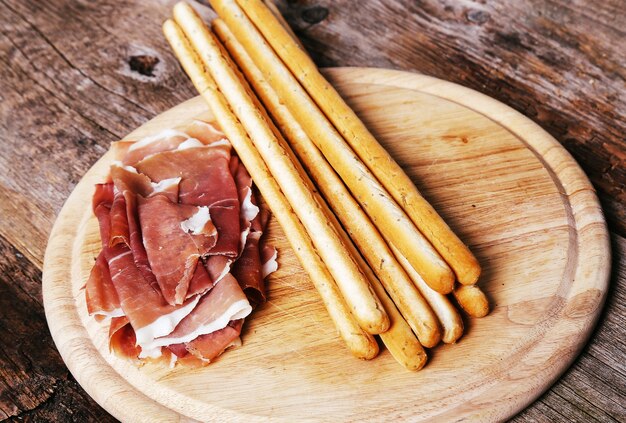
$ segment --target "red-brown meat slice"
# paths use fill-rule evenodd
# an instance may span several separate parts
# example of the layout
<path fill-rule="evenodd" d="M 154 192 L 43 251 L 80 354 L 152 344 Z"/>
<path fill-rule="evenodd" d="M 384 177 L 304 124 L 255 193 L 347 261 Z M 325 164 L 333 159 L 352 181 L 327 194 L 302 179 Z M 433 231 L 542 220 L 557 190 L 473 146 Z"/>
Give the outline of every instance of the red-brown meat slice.
<path fill-rule="evenodd" d="M 138 197 L 138 203 L 139 219 L 143 241 L 151 268 L 157 280 L 163 296 L 170 305 L 182 304 L 187 296 L 188 287 L 196 267 L 200 255 L 192 237 L 181 228 L 181 219 L 178 205 L 171 202 L 166 197 L 157 195 L 149 198 Z"/>
<path fill-rule="evenodd" d="M 201 336 L 187 344 L 187 350 L 192 354 L 206 363 L 211 362 L 225 351 L 229 347 L 236 345 L 240 335 L 243 323 L 243 319 L 229 322 L 229 325 L 222 329 L 213 333 Z"/>
<path fill-rule="evenodd" d="M 210 212 L 213 223 L 217 229 L 218 235 L 217 243 L 210 251 L 210 255 L 223 255 L 233 258 L 238 256 L 240 247 L 241 231 L 239 205 L 228 207 L 211 207 Z"/>
<path fill-rule="evenodd" d="M 173 150 L 177 148 L 190 137 L 185 132 L 174 130 L 164 130 L 152 136 L 140 140 L 132 144 L 128 149 L 127 153 L 122 161 L 124 165 L 134 166 L 137 163 L 147 157 L 164 151 Z"/>
<path fill-rule="evenodd" d="M 237 281 L 232 275 L 228 274 L 220 281 L 205 295 L 201 299 L 193 311 L 181 321 L 172 333 L 156 339 L 151 343 L 147 345 L 148 349 L 191 341 L 202 335 L 214 332 L 227 326 L 230 321 L 245 318 L 252 310 L 248 301 Z"/>
<path fill-rule="evenodd" d="M 129 191 L 125 191 L 124 193 L 127 209 L 126 209 L 128 221 L 130 246 L 135 264 L 144 277 L 155 290 L 159 290 L 158 282 L 152 271 L 144 245 L 140 227 L 137 203 L 137 195 Z"/>
<path fill-rule="evenodd" d="M 109 330 L 109 348 L 119 356 L 128 359 L 137 360 L 142 348 L 136 345 L 136 339 L 134 331 L 127 317 L 116 317 L 112 319 Z"/>
<path fill-rule="evenodd" d="M 135 165 L 137 171 L 149 177 L 151 181 L 157 182 L 172 178 L 181 177 L 179 188 L 179 201 L 184 204 L 189 204 L 199 206 L 221 206 L 225 207 L 238 206 L 237 190 L 232 176 L 229 171 L 230 149 L 230 143 L 220 143 L 220 145 L 213 145 L 179 150 L 167 151 L 148 157 Z"/>
<path fill-rule="evenodd" d="M 253 307 L 257 306 L 265 301 L 265 286 L 262 273 L 262 266 L 259 251 L 259 244 L 260 232 L 251 232 L 247 238 L 246 244 L 241 255 L 232 266 L 232 273 L 240 285 Z"/>
<path fill-rule="evenodd" d="M 111 225 L 110 230 L 111 230 L 109 242 L 109 246 L 112 247 L 120 243 L 123 243 L 130 247 L 129 224 L 127 214 L 127 210 L 125 198 L 121 191 L 116 190 L 114 194 L 114 199 L 111 207 L 110 216 Z"/>
<path fill-rule="evenodd" d="M 194 274 L 188 288 L 187 297 L 188 298 L 198 294 L 204 294 L 213 287 L 214 283 L 209 276 L 207 271 L 205 267 L 201 261 L 198 261 Z"/>
<path fill-rule="evenodd" d="M 105 317 L 118 317 L 123 315 L 120 305 L 119 298 L 112 282 L 107 262 L 102 251 L 100 252 L 92 269 L 88 280 L 86 284 L 86 301 L 88 313 L 95 316 L 98 321 Z"/>

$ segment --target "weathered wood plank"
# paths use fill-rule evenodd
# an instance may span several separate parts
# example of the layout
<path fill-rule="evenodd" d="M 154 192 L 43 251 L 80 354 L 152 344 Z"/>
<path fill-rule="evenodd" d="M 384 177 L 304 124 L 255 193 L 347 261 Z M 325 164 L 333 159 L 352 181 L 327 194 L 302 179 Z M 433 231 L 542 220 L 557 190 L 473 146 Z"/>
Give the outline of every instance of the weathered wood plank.
<path fill-rule="evenodd" d="M 41 295 L 41 272 L 22 254 L 8 243 L 5 238 L 0 237 L 0 331 L 3 335 L 0 339 L 0 420 L 7 418 L 40 421 L 113 421 L 81 388 L 71 376 L 60 357 L 49 334 L 43 311 Z"/>

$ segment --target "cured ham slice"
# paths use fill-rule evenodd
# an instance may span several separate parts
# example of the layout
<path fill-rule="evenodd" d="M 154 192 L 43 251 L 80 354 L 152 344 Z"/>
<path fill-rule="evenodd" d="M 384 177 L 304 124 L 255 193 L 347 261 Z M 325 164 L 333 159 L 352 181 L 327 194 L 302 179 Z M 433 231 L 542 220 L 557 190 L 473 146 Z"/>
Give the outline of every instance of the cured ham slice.
<path fill-rule="evenodd" d="M 178 150 L 166 151 L 159 154 L 150 156 L 136 164 L 137 171 L 149 177 L 151 181 L 157 182 L 172 178 L 181 177 L 179 188 L 179 201 L 184 204 L 189 204 L 199 206 L 220 206 L 225 207 L 238 206 L 237 190 L 232 176 L 229 171 L 230 151 L 230 144 L 225 142 L 205 146 Z"/>
<path fill-rule="evenodd" d="M 199 300 L 199 296 L 190 299 L 180 305 L 174 306 L 168 304 L 161 293 L 154 290 L 135 265 L 132 256 L 131 250 L 125 246 L 119 245 L 105 252 L 112 277 L 113 283 L 120 299 L 120 305 L 135 330 L 137 344 L 141 346 L 152 342 L 154 338 L 171 333 L 181 320 L 191 312 Z"/>
<path fill-rule="evenodd" d="M 160 181 L 180 177 L 179 192 L 179 201 L 184 204 L 209 207 L 211 219 L 219 234 L 217 242 L 209 254 L 220 254 L 234 257 L 238 255 L 240 233 L 239 214 L 239 204 L 237 188 L 229 169 L 230 157 L 230 145 L 225 141 L 220 141 L 207 146 L 173 150 L 150 156 L 136 164 L 137 171 L 149 177 L 151 181 Z"/>
<path fill-rule="evenodd" d="M 122 193 L 118 191 L 113 191 L 115 192 L 113 201 L 110 212 L 110 227 L 109 246 L 111 247 L 123 242 L 130 247 L 129 234 L 129 230 L 125 199 Z"/>
<path fill-rule="evenodd" d="M 266 245 L 264 245 L 261 249 L 262 274 L 262 277 L 265 278 L 270 274 L 274 272 L 278 269 L 277 255 L 277 250 L 273 247 Z"/>
<path fill-rule="evenodd" d="M 92 205 L 100 227 L 102 250 L 96 259 L 86 285 L 85 295 L 88 312 L 99 321 L 110 317 L 109 344 L 112 352 L 140 363 L 145 360 L 171 365 L 199 366 L 207 364 L 229 347 L 240 344 L 240 334 L 244 320 L 256 306 L 265 300 L 263 255 L 260 241 L 268 215 L 257 205 L 250 176 L 236 156 L 231 156 L 231 145 L 218 128 L 202 121 L 195 121 L 182 130 L 168 130 L 136 142 L 118 142 L 111 146 L 117 161 L 112 164 L 109 183 L 97 185 Z"/>
<path fill-rule="evenodd" d="M 165 300 L 171 305 L 182 304 L 187 295 L 188 287 L 196 267 L 200 255 L 193 239 L 181 226 L 181 218 L 178 205 L 173 203 L 163 196 L 156 196 L 145 198 L 138 196 L 138 203 L 139 217 L 143 241 L 151 267 Z"/>
<path fill-rule="evenodd" d="M 265 290 L 262 272 L 262 267 L 259 250 L 259 244 L 260 232 L 251 232 L 247 238 L 246 244 L 241 255 L 232 267 L 232 273 L 238 282 L 253 306 L 257 306 L 265 301 Z"/>
<path fill-rule="evenodd" d="M 180 322 L 174 331 L 166 336 L 154 339 L 151 343 L 146 344 L 144 348 L 151 349 L 158 347 L 190 342 L 200 336 L 220 330 L 227 326 L 230 321 L 246 318 L 252 309 L 245 295 L 239 286 L 238 282 L 232 275 L 228 274 L 218 283 L 214 286 L 208 294 L 202 297 L 193 312 Z"/>
<path fill-rule="evenodd" d="M 180 131 L 171 129 L 162 131 L 152 136 L 143 139 L 132 144 L 128 149 L 123 159 L 122 163 L 127 166 L 133 166 L 140 161 L 147 157 L 164 151 L 173 150 L 179 147 L 179 145 L 188 140 L 190 137 L 187 133 Z"/>
<path fill-rule="evenodd" d="M 194 274 L 188 288 L 187 297 L 188 298 L 198 294 L 204 294 L 213 287 L 214 283 L 211 279 L 203 263 L 199 261 L 196 267 Z"/>
<path fill-rule="evenodd" d="M 172 306 L 167 303 L 161 293 L 153 288 L 149 281 L 145 279 L 134 263 L 132 252 L 124 242 L 111 247 L 104 242 L 102 253 L 108 265 L 112 283 L 119 298 L 119 303 L 124 315 L 128 318 L 134 329 L 139 346 L 156 338 L 171 333 L 176 326 L 195 306 L 199 300 L 198 296 L 188 300 L 184 304 L 177 306 Z M 112 184 L 97 186 L 94 198 L 94 211 L 99 221 L 101 237 L 104 241 L 109 238 L 111 221 L 110 215 L 112 200 Z"/>
<path fill-rule="evenodd" d="M 137 359 L 141 351 L 140 347 L 136 345 L 136 338 L 135 333 L 127 317 L 117 317 L 112 319 L 109 331 L 109 348 L 119 356 L 128 358 Z"/>
<path fill-rule="evenodd" d="M 171 202 L 178 203 L 178 196 L 180 177 L 166 179 L 157 183 L 152 182 L 146 175 L 140 174 L 132 167 L 119 165 L 122 163 L 114 163 L 111 167 L 111 177 L 114 184 L 118 191 L 124 193 L 129 191 L 138 195 L 145 197 L 150 197 L 158 194 L 166 196 Z"/>
<path fill-rule="evenodd" d="M 123 312 L 120 306 L 120 301 L 111 279 L 107 262 L 102 251 L 97 258 L 86 285 L 86 299 L 88 314 L 96 316 L 97 321 L 107 317 L 116 317 L 123 316 Z"/>
<path fill-rule="evenodd" d="M 233 258 L 239 256 L 241 234 L 240 217 L 240 210 L 237 204 L 236 206 L 223 207 L 221 206 L 210 208 L 212 220 L 217 229 L 218 235 L 217 243 L 211 250 L 210 254 L 215 255 L 223 255 Z"/>
<path fill-rule="evenodd" d="M 218 255 L 208 257 L 206 264 L 206 268 L 211 279 L 215 283 L 219 282 L 224 276 L 230 272 L 231 266 L 233 259 L 224 256 Z"/>
<path fill-rule="evenodd" d="M 221 141 L 226 140 L 226 136 L 218 127 L 215 122 L 209 123 L 199 120 L 194 120 L 185 128 L 185 132 L 191 137 L 200 141 L 205 145 L 209 145 Z"/>
<path fill-rule="evenodd" d="M 225 328 L 210 334 L 200 336 L 195 340 L 187 344 L 187 350 L 196 357 L 206 363 L 208 363 L 212 361 L 230 347 L 241 345 L 240 336 L 243 323 L 243 319 L 230 322 Z"/>
<path fill-rule="evenodd" d="M 155 276 L 152 271 L 143 242 L 139 220 L 139 217 L 137 205 L 137 195 L 129 191 L 125 191 L 124 194 L 127 208 L 127 212 L 130 246 L 135 264 L 145 279 L 149 282 L 153 289 L 158 290 L 158 283 Z"/>

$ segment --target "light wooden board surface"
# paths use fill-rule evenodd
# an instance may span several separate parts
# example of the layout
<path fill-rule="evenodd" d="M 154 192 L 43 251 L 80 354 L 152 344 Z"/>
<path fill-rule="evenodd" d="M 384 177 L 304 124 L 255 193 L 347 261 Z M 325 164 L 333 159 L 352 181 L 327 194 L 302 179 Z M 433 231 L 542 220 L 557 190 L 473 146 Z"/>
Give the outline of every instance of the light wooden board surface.
<path fill-rule="evenodd" d="M 480 283 L 490 298 L 494 311 L 484 319 L 466 320 L 466 333 L 457 345 L 444 345 L 430 351 L 430 363 L 419 373 L 405 372 L 385 350 L 374 361 L 358 361 L 343 347 L 312 286 L 288 246 L 276 221 L 270 224 L 269 238 L 279 249 L 280 268 L 269 280 L 269 301 L 247 320 L 243 334 L 244 347 L 227 352 L 216 362 L 201 370 L 170 369 L 150 364 L 139 369 L 108 354 L 107 328 L 87 316 L 82 288 L 99 248 L 96 222 L 90 210 L 93 185 L 105 178 L 111 158 L 106 154 L 83 178 L 62 209 L 51 234 L 44 263 L 43 296 L 49 327 L 63 359 L 80 384 L 107 410 L 123 421 L 236 420 L 313 420 L 462 419 L 501 420 L 514 414 L 537 398 L 568 367 L 588 338 L 604 302 L 610 267 L 610 251 L 605 221 L 590 182 L 569 154 L 541 128 L 510 108 L 467 88 L 420 75 L 385 70 L 342 68 L 328 70 L 329 77 L 444 218 L 476 254 L 484 268 Z M 167 111 L 126 137 L 133 140 L 163 128 L 178 126 L 207 110 L 198 97 Z"/>

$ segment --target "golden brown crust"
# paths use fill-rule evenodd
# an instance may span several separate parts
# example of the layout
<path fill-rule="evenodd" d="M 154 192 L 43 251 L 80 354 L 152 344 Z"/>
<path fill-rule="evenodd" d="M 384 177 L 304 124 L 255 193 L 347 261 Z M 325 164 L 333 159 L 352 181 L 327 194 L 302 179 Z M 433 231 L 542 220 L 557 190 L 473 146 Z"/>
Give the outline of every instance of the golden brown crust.
<path fill-rule="evenodd" d="M 429 285 L 439 292 L 450 293 L 454 286 L 454 273 L 431 245 L 417 229 L 402 209 L 389 195 L 375 177 L 347 144 L 282 62 L 233 0 L 212 0 L 211 4 L 249 54 L 269 82 L 307 134 L 316 144 L 347 186 L 373 222 L 389 238 L 394 240 L 403 253 L 420 272 Z"/>
<path fill-rule="evenodd" d="M 466 313 L 472 317 L 480 318 L 486 316 L 489 312 L 489 303 L 487 298 L 483 291 L 477 285 L 458 285 L 454 291 L 454 296 L 461 307 Z"/>
<path fill-rule="evenodd" d="M 231 111 L 230 107 L 192 48 L 180 27 L 171 19 L 163 24 L 163 31 L 183 67 L 200 93 L 207 101 L 220 126 L 227 136 L 267 202 L 284 231 L 296 255 L 311 278 L 323 301 L 325 306 L 339 333 L 352 353 L 358 358 L 370 359 L 378 355 L 378 346 L 373 337 L 361 329 L 343 300 L 337 287 L 324 263 L 318 255 L 308 234 L 293 212 L 291 207 L 243 128 Z"/>
<path fill-rule="evenodd" d="M 464 329 L 463 319 L 458 311 L 446 296 L 435 291 L 430 288 L 393 245 L 391 247 L 398 260 L 404 268 L 415 285 L 424 297 L 436 315 L 443 329 L 442 340 L 445 343 L 454 343 L 462 336 Z"/>
<path fill-rule="evenodd" d="M 463 284 L 476 284 L 480 274 L 480 265 L 466 245 L 457 237 L 429 203 L 421 195 L 407 175 L 373 136 L 354 112 L 319 71 L 314 63 L 290 31 L 267 7 L 261 0 L 237 0 L 246 13 L 278 55 L 353 149 L 426 237 L 433 245 L 455 272 L 457 279 Z"/>
<path fill-rule="evenodd" d="M 398 263 L 374 226 L 347 190 L 339 178 L 295 120 L 287 108 L 281 104 L 275 92 L 264 79 L 262 74 L 222 20 L 216 18 L 213 22 L 213 28 L 235 61 L 268 109 L 279 127 L 311 176 L 358 247 L 369 264 L 361 265 L 365 269 L 371 267 L 380 280 L 376 279 L 376 283 L 382 283 L 398 308 L 423 345 L 431 347 L 438 343 L 441 337 L 436 317 L 420 293 Z M 353 256 L 358 257 L 359 253 L 353 250 Z M 371 276 L 369 284 L 373 284 Z M 388 313 L 390 308 L 385 307 Z"/>
<path fill-rule="evenodd" d="M 235 114 L 243 125 L 296 214 L 307 230 L 318 252 L 342 293 L 353 314 L 363 329 L 373 334 L 385 331 L 388 327 L 388 319 L 380 302 L 368 287 L 368 281 L 332 226 L 328 225 L 324 215 L 323 206 L 316 201 L 308 185 L 292 160 L 290 152 L 286 151 L 278 131 L 274 131 L 261 106 L 253 99 L 230 62 L 218 41 L 193 9 L 185 3 L 178 3 L 174 9 L 174 18 L 179 24 L 204 63 L 221 91 L 230 103 Z"/>

